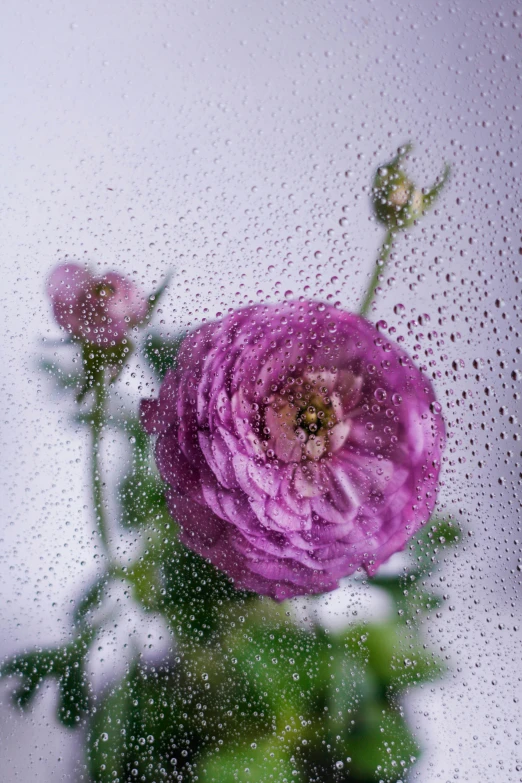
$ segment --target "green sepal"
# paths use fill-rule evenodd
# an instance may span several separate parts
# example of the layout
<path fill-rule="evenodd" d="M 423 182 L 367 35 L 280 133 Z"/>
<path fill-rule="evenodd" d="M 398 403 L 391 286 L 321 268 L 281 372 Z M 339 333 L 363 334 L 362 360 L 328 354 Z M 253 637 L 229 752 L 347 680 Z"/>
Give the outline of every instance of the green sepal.
<path fill-rule="evenodd" d="M 422 205 L 423 203 L 423 211 L 430 209 L 433 205 L 442 191 L 449 177 L 451 170 L 450 164 L 445 164 L 445 166 L 442 173 L 434 184 L 430 188 L 423 190 Z"/>
<path fill-rule="evenodd" d="M 84 373 L 83 385 L 77 397 L 78 402 L 82 401 L 88 391 L 104 382 L 105 371 L 108 367 L 110 382 L 114 382 L 124 368 L 126 363 L 134 351 L 134 344 L 128 336 L 114 346 L 102 347 L 85 342 L 81 342 L 82 352 L 82 361 Z"/>

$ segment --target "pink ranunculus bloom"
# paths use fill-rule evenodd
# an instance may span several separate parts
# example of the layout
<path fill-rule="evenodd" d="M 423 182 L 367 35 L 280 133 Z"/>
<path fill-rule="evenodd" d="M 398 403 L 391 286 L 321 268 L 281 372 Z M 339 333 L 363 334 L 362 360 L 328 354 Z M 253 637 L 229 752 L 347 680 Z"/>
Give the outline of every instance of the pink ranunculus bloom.
<path fill-rule="evenodd" d="M 140 322 L 147 315 L 148 305 L 146 296 L 142 294 L 132 281 L 116 272 L 109 272 L 99 277 L 95 277 L 83 267 L 74 263 L 63 263 L 55 268 L 48 279 L 47 290 L 52 302 L 54 315 L 60 326 L 77 338 L 102 347 L 109 347 L 120 343 L 131 327 Z"/>
<path fill-rule="evenodd" d="M 370 576 L 426 523 L 434 507 L 444 439 L 444 425 L 431 383 L 403 352 L 361 317 L 318 302 L 306 301 L 248 307 L 198 329 L 182 342 L 176 369 L 168 371 L 156 400 L 142 400 L 142 422 L 148 433 L 157 434 L 156 457 L 161 476 L 169 485 L 169 510 L 180 525 L 182 542 L 228 574 L 237 586 L 279 599 L 334 590 L 340 579 L 363 567 Z"/>

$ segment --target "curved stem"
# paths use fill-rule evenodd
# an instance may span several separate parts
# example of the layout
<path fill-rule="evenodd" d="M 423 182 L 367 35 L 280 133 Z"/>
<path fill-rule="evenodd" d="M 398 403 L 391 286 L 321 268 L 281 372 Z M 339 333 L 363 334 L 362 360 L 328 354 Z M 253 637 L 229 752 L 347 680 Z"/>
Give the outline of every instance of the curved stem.
<path fill-rule="evenodd" d="M 393 240 L 395 232 L 393 229 L 388 229 L 380 249 L 375 268 L 365 296 L 360 308 L 359 312 L 361 316 L 366 317 L 375 297 L 375 292 L 379 282 L 380 275 L 384 272 L 388 258 L 391 252 Z"/>
<path fill-rule="evenodd" d="M 99 535 L 103 545 L 106 555 L 110 558 L 108 528 L 103 500 L 103 484 L 101 476 L 100 451 L 101 434 L 105 420 L 108 395 L 102 372 L 95 387 L 95 401 L 92 413 L 91 428 L 91 473 L 93 494 L 94 510 Z"/>

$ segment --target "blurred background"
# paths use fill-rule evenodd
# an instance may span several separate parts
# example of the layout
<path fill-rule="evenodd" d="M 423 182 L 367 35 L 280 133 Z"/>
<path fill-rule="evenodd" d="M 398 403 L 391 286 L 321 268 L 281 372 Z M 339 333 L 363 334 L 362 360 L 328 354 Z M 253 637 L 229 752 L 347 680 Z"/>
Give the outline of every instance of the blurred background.
<path fill-rule="evenodd" d="M 424 752 L 410 779 L 420 781 L 522 781 L 520 539 L 520 345 L 521 274 L 519 145 L 522 12 L 516 2 L 296 2 L 120 2 L 6 1 L 3 6 L 0 54 L 2 178 L 0 184 L 3 338 L 0 345 L 4 412 L 1 437 L 0 656 L 59 641 L 70 625 L 71 602 L 98 571 L 86 461 L 87 435 L 70 421 L 71 408 L 36 367 L 58 333 L 44 290 L 49 268 L 66 257 L 130 274 L 145 291 L 152 291 L 170 268 L 175 275 L 154 319 L 164 336 L 247 303 L 304 295 L 356 308 L 374 265 L 383 232 L 371 217 L 369 196 L 373 173 L 408 139 L 416 143 L 407 168 L 419 186 L 431 184 L 447 160 L 453 175 L 435 210 L 399 238 L 372 318 L 394 325 L 411 354 L 428 355 L 439 375 L 437 389 L 450 432 L 439 504 L 463 524 L 464 540 L 437 577 L 447 601 L 422 626 L 427 644 L 449 661 L 447 678 L 410 692 L 405 707 Z M 54 686 L 45 687 L 28 715 L 10 707 L 9 687 L 0 685 L 0 760 L 3 781 L 76 781 L 83 771 L 78 737 L 54 722 Z M 383 607 L 350 582 L 321 604 L 322 621 L 337 626 Z M 124 634 L 153 658 L 165 649 L 165 630 L 153 619 L 133 613 Z M 120 645 L 107 646 L 92 665 L 95 678 L 123 668 Z M 144 390 L 144 373 L 131 365 L 121 385 L 123 400 L 132 407 Z M 105 460 L 117 470 L 121 454 L 118 442 L 106 445 Z M 131 534 L 120 545 L 133 546 Z"/>

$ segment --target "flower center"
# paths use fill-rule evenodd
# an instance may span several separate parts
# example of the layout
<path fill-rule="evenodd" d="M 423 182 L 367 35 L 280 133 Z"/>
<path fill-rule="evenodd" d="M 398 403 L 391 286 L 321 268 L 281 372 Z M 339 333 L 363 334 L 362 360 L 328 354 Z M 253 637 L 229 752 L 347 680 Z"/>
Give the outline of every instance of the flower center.
<path fill-rule="evenodd" d="M 304 460 L 317 460 L 331 449 L 331 437 L 335 427 L 340 421 L 338 404 L 336 409 L 335 400 L 331 398 L 326 387 L 303 379 L 296 379 L 286 384 L 270 397 L 259 419 L 261 442 L 267 456 L 277 458 L 285 462 L 300 462 Z"/>
<path fill-rule="evenodd" d="M 114 295 L 115 291 L 114 287 L 108 282 L 102 281 L 94 286 L 93 291 L 95 296 L 103 299 L 107 299 Z"/>
<path fill-rule="evenodd" d="M 299 429 L 305 432 L 308 436 L 320 433 L 325 434 L 325 431 L 332 427 L 336 421 L 335 414 L 330 400 L 326 395 L 322 395 L 315 390 L 310 393 L 308 397 L 296 399 L 294 404 L 296 409 L 295 422 L 295 430 Z"/>

